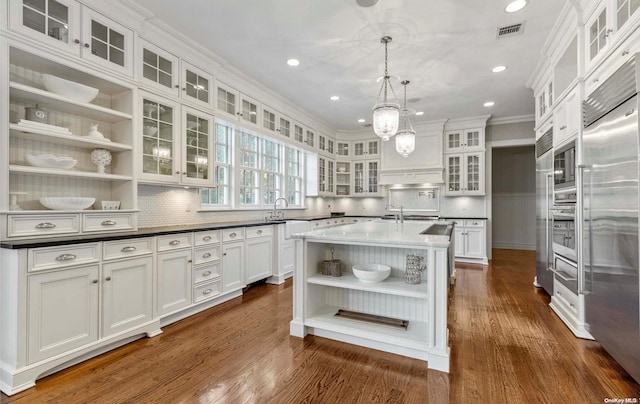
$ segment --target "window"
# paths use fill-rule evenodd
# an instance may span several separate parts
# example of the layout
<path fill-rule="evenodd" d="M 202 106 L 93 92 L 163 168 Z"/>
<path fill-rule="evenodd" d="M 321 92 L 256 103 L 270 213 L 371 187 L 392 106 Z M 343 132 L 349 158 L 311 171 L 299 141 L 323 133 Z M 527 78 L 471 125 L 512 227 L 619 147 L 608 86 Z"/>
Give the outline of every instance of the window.
<path fill-rule="evenodd" d="M 215 159 L 214 166 L 213 187 L 209 189 L 203 189 L 201 192 L 201 203 L 204 207 L 205 205 L 220 206 L 230 206 L 230 156 L 231 146 L 230 142 L 232 129 L 230 127 L 217 123 L 215 126 L 216 131 L 215 140 Z"/>
<path fill-rule="evenodd" d="M 285 197 L 290 206 L 302 207 L 304 203 L 305 187 L 305 153 L 294 146 L 284 145 L 278 141 L 218 120 L 215 124 L 215 153 L 213 187 L 200 190 L 202 208 L 251 209 L 270 209 L 278 197 Z"/>

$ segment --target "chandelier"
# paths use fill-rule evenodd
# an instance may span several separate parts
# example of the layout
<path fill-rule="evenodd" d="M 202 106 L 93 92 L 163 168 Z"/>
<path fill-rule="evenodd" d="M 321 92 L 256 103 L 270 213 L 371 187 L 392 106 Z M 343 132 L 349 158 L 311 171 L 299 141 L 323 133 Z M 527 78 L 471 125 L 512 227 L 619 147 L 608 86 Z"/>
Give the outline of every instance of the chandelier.
<path fill-rule="evenodd" d="M 404 86 L 404 105 L 401 111 L 402 129 L 398 131 L 395 139 L 396 141 L 396 151 L 404 157 L 409 157 L 407 156 L 415 150 L 415 131 L 413 128 L 409 119 L 410 112 L 407 108 L 406 103 L 407 103 L 406 88 L 411 81 L 405 80 L 400 83 Z"/>
<path fill-rule="evenodd" d="M 387 47 L 388 43 L 392 41 L 392 37 L 385 36 L 380 39 L 385 47 L 385 68 L 382 85 L 378 95 L 377 102 L 373 109 L 373 128 L 376 135 L 382 138 L 383 141 L 388 141 L 391 136 L 395 135 L 398 130 L 400 114 L 400 107 L 398 103 L 388 99 L 388 91 L 393 95 L 393 99 L 397 99 L 393 90 L 388 72 L 388 56 Z"/>

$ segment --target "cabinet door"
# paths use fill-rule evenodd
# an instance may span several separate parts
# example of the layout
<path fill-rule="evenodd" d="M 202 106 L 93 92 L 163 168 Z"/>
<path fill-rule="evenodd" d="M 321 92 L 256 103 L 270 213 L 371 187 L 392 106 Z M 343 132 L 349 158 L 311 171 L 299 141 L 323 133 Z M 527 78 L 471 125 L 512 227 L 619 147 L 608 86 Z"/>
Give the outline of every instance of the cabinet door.
<path fill-rule="evenodd" d="M 327 160 L 327 168 L 326 183 L 327 181 L 326 191 L 329 195 L 334 193 L 334 189 L 335 167 L 335 162 L 332 160 Z"/>
<path fill-rule="evenodd" d="M 182 61 L 182 99 L 186 101 L 208 109 L 213 106 L 213 76 L 210 74 L 186 62 Z"/>
<path fill-rule="evenodd" d="M 216 81 L 215 102 L 215 108 L 217 112 L 230 118 L 238 119 L 240 111 L 239 110 L 239 92 L 231 87 L 221 82 Z"/>
<path fill-rule="evenodd" d="M 61 50 L 79 55 L 81 39 L 80 4 L 73 0 L 8 0 L 10 17 L 9 25 L 11 29 Z M 7 2 L 3 2 L 3 7 L 7 7 Z"/>
<path fill-rule="evenodd" d="M 462 183 L 463 175 L 462 154 L 451 154 L 446 156 L 446 167 L 447 171 L 446 176 L 446 195 L 461 195 L 463 192 L 463 188 Z"/>
<path fill-rule="evenodd" d="M 178 105 L 146 93 L 142 98 L 142 104 L 144 117 L 142 127 L 140 131 L 142 135 L 142 171 L 141 178 L 165 182 L 177 183 L 180 178 L 180 166 L 178 156 L 179 149 L 178 124 Z"/>
<path fill-rule="evenodd" d="M 379 183 L 379 161 L 375 160 L 366 162 L 367 166 L 367 192 L 370 194 L 377 194 L 379 190 L 378 181 Z"/>
<path fill-rule="evenodd" d="M 365 178 L 366 174 L 365 169 L 365 162 L 364 161 L 360 162 L 354 162 L 353 165 L 354 187 L 353 190 L 354 195 L 361 195 L 365 193 L 367 189 L 366 187 Z"/>
<path fill-rule="evenodd" d="M 609 42 L 608 38 L 611 31 L 611 25 L 609 21 L 606 4 L 608 3 L 603 1 L 602 4 L 592 15 L 585 26 L 587 30 L 586 37 L 588 64 L 592 61 L 607 47 Z"/>
<path fill-rule="evenodd" d="M 103 294 L 102 319 L 102 332 L 103 338 L 135 327 L 152 320 L 152 284 L 152 277 L 153 261 L 152 256 L 137 258 L 103 264 L 103 271 L 102 290 Z"/>
<path fill-rule="evenodd" d="M 99 265 L 94 265 L 28 276 L 28 305 L 27 310 L 28 332 L 28 362 L 33 363 L 90 343 L 98 340 L 99 284 Z"/>
<path fill-rule="evenodd" d="M 296 142 L 300 143 L 304 143 L 304 133 L 305 129 L 304 128 L 301 124 L 297 123 L 294 122 L 293 127 L 293 138 Z"/>
<path fill-rule="evenodd" d="M 465 243 L 466 239 L 465 235 L 465 231 L 464 227 L 456 225 L 455 230 L 455 250 L 454 255 L 457 256 L 461 256 L 459 257 L 465 256 Z"/>
<path fill-rule="evenodd" d="M 183 134 L 182 165 L 181 182 L 183 183 L 206 186 L 211 184 L 211 177 L 213 157 L 212 153 L 213 147 L 213 117 L 190 108 L 183 107 Z"/>
<path fill-rule="evenodd" d="M 380 141 L 378 140 L 367 140 L 366 143 L 366 154 L 368 158 L 372 158 L 381 156 L 380 155 Z"/>
<path fill-rule="evenodd" d="M 274 134 L 278 133 L 277 128 L 278 130 L 278 114 L 273 110 L 269 107 L 263 105 L 262 110 L 262 129 L 266 130 L 269 134 Z"/>
<path fill-rule="evenodd" d="M 246 258 L 246 279 L 245 283 L 247 284 L 264 279 L 273 275 L 273 237 L 260 237 L 253 239 L 248 239 L 246 242 L 246 252 L 248 255 Z"/>
<path fill-rule="evenodd" d="M 260 113 L 260 107 L 258 101 L 240 93 L 240 111 L 239 117 L 242 122 L 257 126 L 261 120 Z"/>
<path fill-rule="evenodd" d="M 464 129 L 464 141 L 463 146 L 466 152 L 467 151 L 483 150 L 485 145 L 484 136 L 484 129 L 482 128 Z"/>
<path fill-rule="evenodd" d="M 465 227 L 465 238 L 466 236 L 465 254 L 464 255 L 468 257 L 477 257 L 481 258 L 484 257 L 484 235 L 485 231 L 484 228 L 473 228 Z"/>
<path fill-rule="evenodd" d="M 309 147 L 314 148 L 316 143 L 315 132 L 307 128 L 305 132 L 305 142 Z"/>
<path fill-rule="evenodd" d="M 350 142 L 336 141 L 336 156 L 343 157 L 349 157 L 350 153 Z"/>
<path fill-rule="evenodd" d="M 176 311 L 190 305 L 192 300 L 192 253 L 189 248 L 188 250 L 184 250 L 161 253 L 157 255 L 158 314 L 161 315 Z"/>
<path fill-rule="evenodd" d="M 365 141 L 354 141 L 353 144 L 353 157 L 357 158 L 361 158 L 366 156 Z"/>
<path fill-rule="evenodd" d="M 319 134 L 318 137 L 318 147 L 317 145 L 318 150 L 322 152 L 326 152 L 327 148 L 327 138 L 325 135 L 321 134 Z"/>
<path fill-rule="evenodd" d="M 148 42 L 140 39 L 142 60 L 140 61 L 141 67 L 140 77 L 140 82 L 156 89 L 172 95 L 178 98 L 180 87 L 178 81 L 178 67 L 179 59 L 175 56 Z"/>
<path fill-rule="evenodd" d="M 580 100 L 578 96 L 577 89 L 575 89 L 570 93 L 568 94 L 564 101 L 565 125 L 566 125 L 565 132 L 568 138 L 576 134 L 581 124 L 581 104 Z"/>
<path fill-rule="evenodd" d="M 351 176 L 351 162 L 347 161 L 336 161 L 336 195 L 346 196 L 350 194 Z"/>
<path fill-rule="evenodd" d="M 227 292 L 240 289 L 245 286 L 244 279 L 245 279 L 244 268 L 244 242 L 231 243 L 223 244 L 222 249 L 222 270 L 223 292 Z"/>
<path fill-rule="evenodd" d="M 466 195 L 484 195 L 484 152 L 479 153 L 468 153 L 464 155 L 464 174 L 465 178 L 464 185 L 464 190 Z"/>
<path fill-rule="evenodd" d="M 278 119 L 278 128 L 277 130 L 281 136 L 282 136 L 289 139 L 291 138 L 292 124 L 292 120 L 284 116 L 280 115 Z"/>
<path fill-rule="evenodd" d="M 115 70 L 130 76 L 133 76 L 133 31 L 88 8 L 84 7 L 82 10 L 83 26 L 82 33 L 82 57 L 86 58 L 107 68 Z"/>
<path fill-rule="evenodd" d="M 456 131 L 449 131 L 445 132 L 445 151 L 450 152 L 461 151 L 463 148 L 463 130 L 458 130 Z"/>

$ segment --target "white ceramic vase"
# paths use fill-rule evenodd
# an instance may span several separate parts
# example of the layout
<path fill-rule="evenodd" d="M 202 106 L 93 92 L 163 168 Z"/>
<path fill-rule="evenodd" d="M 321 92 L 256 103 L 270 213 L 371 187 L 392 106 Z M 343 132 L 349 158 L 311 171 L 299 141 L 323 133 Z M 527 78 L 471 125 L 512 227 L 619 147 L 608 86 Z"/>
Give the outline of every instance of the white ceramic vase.
<path fill-rule="evenodd" d="M 91 156 L 91 161 L 98 166 L 98 174 L 105 174 L 105 167 L 111 163 L 112 158 L 111 154 L 107 149 L 97 148 L 92 151 Z"/>

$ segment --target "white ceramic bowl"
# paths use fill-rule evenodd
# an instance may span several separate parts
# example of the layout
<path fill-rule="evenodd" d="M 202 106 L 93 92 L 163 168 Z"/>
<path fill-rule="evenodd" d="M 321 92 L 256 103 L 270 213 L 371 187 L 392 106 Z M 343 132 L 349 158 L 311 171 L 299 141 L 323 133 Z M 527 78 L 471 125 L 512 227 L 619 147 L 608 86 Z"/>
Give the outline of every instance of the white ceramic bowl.
<path fill-rule="evenodd" d="M 76 160 L 71 157 L 58 157 L 51 155 L 45 154 L 39 155 L 25 154 L 25 159 L 30 166 L 39 167 L 49 168 L 66 169 L 71 169 L 77 164 L 77 160 Z"/>
<path fill-rule="evenodd" d="M 95 201 L 95 198 L 81 197 L 43 197 L 39 199 L 41 204 L 47 208 L 54 210 L 82 210 L 87 208 L 93 205 Z"/>
<path fill-rule="evenodd" d="M 386 265 L 380 264 L 358 264 L 352 266 L 353 273 L 361 282 L 370 283 L 380 282 L 384 280 L 389 277 L 391 271 L 391 267 Z"/>
<path fill-rule="evenodd" d="M 158 128 L 153 126 L 144 126 L 143 129 L 143 134 L 146 136 L 154 136 L 157 132 Z"/>
<path fill-rule="evenodd" d="M 98 94 L 99 90 L 95 88 L 47 74 L 43 74 L 43 84 L 46 90 L 62 96 L 64 96 L 78 101 L 87 103 L 93 100 Z"/>

